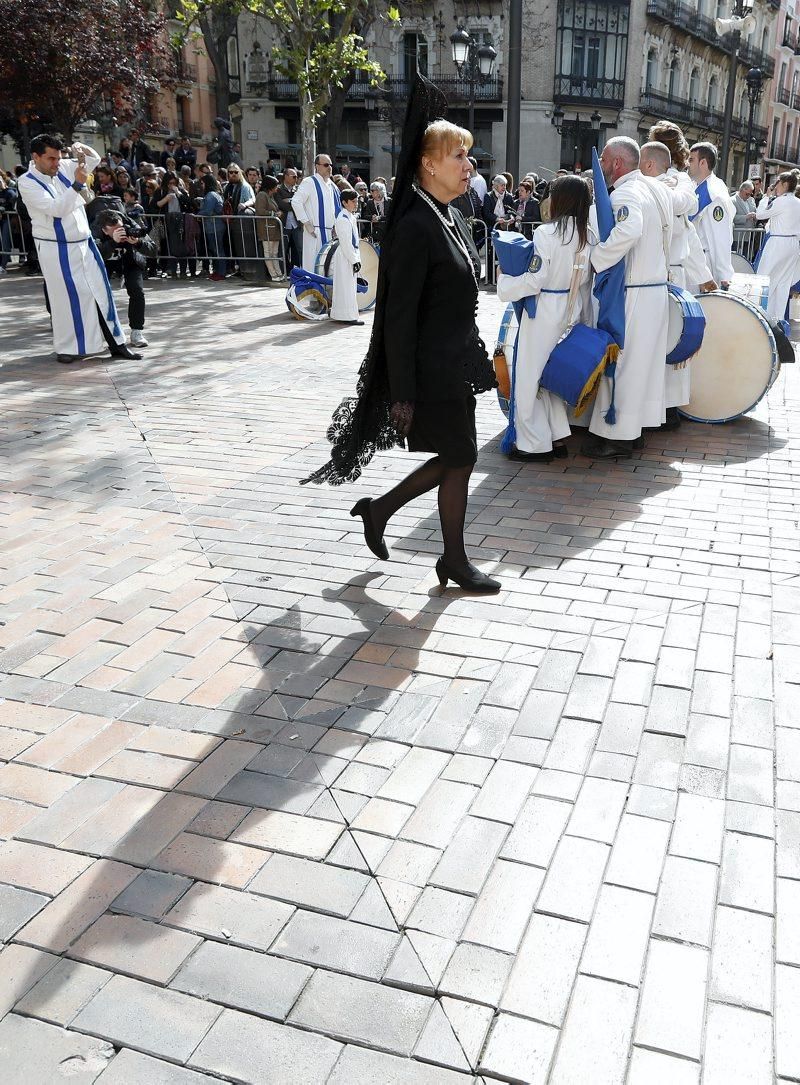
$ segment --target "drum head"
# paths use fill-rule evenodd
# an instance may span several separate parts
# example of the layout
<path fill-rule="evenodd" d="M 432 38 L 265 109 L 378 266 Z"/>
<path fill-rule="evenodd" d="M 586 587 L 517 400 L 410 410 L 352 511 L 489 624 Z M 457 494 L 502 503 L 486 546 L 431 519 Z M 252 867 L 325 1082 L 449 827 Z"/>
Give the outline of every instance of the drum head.
<path fill-rule="evenodd" d="M 750 262 L 743 256 L 733 251 L 731 255 L 732 266 L 735 273 L 753 275 L 753 268 Z"/>
<path fill-rule="evenodd" d="M 675 349 L 679 342 L 683 333 L 684 321 L 683 311 L 679 299 L 672 294 L 668 292 L 669 303 L 668 310 L 668 319 L 667 356 Z"/>
<path fill-rule="evenodd" d="M 359 311 L 363 312 L 373 308 L 376 302 L 377 290 L 379 256 L 376 248 L 369 240 L 361 240 L 359 244 L 361 259 L 361 270 L 358 275 L 359 283 L 366 284 L 367 288 L 366 292 L 357 294 L 357 302 Z"/>
<path fill-rule="evenodd" d="M 692 361 L 690 402 L 679 411 L 687 419 L 709 423 L 717 423 L 732 420 L 752 409 L 766 393 L 777 375 L 778 362 L 775 338 L 762 312 L 756 307 L 734 295 L 722 292 L 714 292 L 697 296 L 706 318 L 705 334 L 702 345 Z"/>
<path fill-rule="evenodd" d="M 504 349 L 508 366 L 511 374 L 513 362 L 513 352 L 518 332 L 518 323 L 513 304 L 509 303 L 503 316 L 497 339 L 497 346 Z M 503 413 L 507 418 L 509 414 L 509 401 L 497 391 L 498 403 Z"/>

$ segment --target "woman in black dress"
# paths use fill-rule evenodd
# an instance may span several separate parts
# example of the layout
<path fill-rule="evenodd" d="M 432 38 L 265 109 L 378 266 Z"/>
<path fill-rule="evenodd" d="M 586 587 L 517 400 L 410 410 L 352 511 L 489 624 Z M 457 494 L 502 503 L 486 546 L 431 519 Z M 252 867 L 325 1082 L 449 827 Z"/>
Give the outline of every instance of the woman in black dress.
<path fill-rule="evenodd" d="M 437 487 L 444 551 L 435 568 L 442 586 L 451 580 L 468 591 L 497 592 L 501 585 L 472 566 L 465 551 L 464 530 L 469 481 L 477 456 L 474 395 L 495 387 L 494 373 L 475 323 L 480 265 L 470 232 L 459 213 L 449 207 L 450 201 L 466 192 L 472 171 L 467 156 L 473 141 L 470 133 L 440 118 L 446 106 L 436 88 L 418 75 L 409 105 L 397 177 L 381 252 L 377 301 L 371 344 L 360 374 L 357 399 L 342 403 L 328 433 L 333 445 L 331 461 L 312 476 L 309 481 L 337 483 L 356 480 L 376 450 L 389 448 L 405 437 L 410 451 L 435 454 L 381 498 L 359 500 L 350 514 L 363 518 L 366 545 L 382 560 L 389 556 L 383 536 L 387 522 L 408 502 Z"/>

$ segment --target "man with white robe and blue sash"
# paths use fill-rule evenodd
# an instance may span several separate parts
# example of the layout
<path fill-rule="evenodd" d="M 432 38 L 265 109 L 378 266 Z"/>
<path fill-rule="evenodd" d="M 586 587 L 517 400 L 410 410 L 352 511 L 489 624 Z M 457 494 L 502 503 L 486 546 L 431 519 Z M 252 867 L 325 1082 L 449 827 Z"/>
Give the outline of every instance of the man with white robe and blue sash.
<path fill-rule="evenodd" d="M 341 202 L 338 188 L 331 180 L 333 165 L 328 154 L 318 154 L 314 163 L 315 173 L 304 178 L 292 197 L 292 209 L 303 230 L 302 269 L 313 273 L 316 269 L 316 259 L 320 249 L 333 238 L 333 226 L 341 210 Z"/>
<path fill-rule="evenodd" d="M 735 206 L 724 181 L 714 173 L 717 160 L 717 149 L 712 143 L 702 142 L 692 146 L 689 156 L 688 171 L 691 178 L 695 183 L 698 202 L 698 212 L 690 217 L 700 239 L 712 277 L 723 289 L 727 289 L 733 277 L 732 253 Z"/>
<path fill-rule="evenodd" d="M 26 173 L 19 178 L 18 189 L 31 218 L 33 236 L 46 288 L 57 360 L 66 364 L 109 349 L 112 356 L 137 359 L 142 356 L 131 352 L 125 342 L 105 265 L 90 231 L 83 196 L 88 176 L 100 163 L 101 157 L 89 147 L 79 144 L 73 146 L 76 159 L 61 158 L 62 142 L 56 136 L 40 135 L 31 140 L 32 160 Z"/>

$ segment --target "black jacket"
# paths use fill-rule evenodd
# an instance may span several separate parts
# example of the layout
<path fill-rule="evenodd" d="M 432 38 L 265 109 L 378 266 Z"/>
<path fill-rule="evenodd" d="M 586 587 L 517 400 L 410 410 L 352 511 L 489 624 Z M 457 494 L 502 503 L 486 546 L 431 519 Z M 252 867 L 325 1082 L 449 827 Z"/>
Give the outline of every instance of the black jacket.
<path fill-rule="evenodd" d="M 274 197 L 279 209 L 284 215 L 284 225 L 286 222 L 286 218 L 292 210 L 291 201 L 297 189 L 290 190 L 284 183 L 281 183 L 275 192 Z"/>
<path fill-rule="evenodd" d="M 524 211 L 520 221 L 528 223 L 541 223 L 541 216 L 539 202 L 535 197 L 529 197 L 526 203 Z M 520 202 L 518 199 L 515 203 L 515 211 L 518 211 Z"/>
<path fill-rule="evenodd" d="M 477 336 L 475 320 L 477 293 L 475 281 L 449 230 L 418 196 L 396 227 L 386 265 L 387 284 L 384 317 L 384 342 L 392 401 L 436 402 L 462 399 L 466 394 L 464 358 Z M 452 213 L 463 238 L 472 252 L 474 264 L 479 265 L 467 226 L 457 211 Z"/>
<path fill-rule="evenodd" d="M 497 222 L 497 217 L 495 213 L 495 209 L 497 201 L 497 196 L 492 188 L 483 199 L 483 218 L 490 230 L 494 228 Z M 513 217 L 514 205 L 515 201 L 507 191 L 503 196 L 503 205 L 506 209 L 506 217 Z"/>
<path fill-rule="evenodd" d="M 197 152 L 193 147 L 185 148 L 179 146 L 174 155 L 178 172 L 182 166 L 187 165 L 191 167 L 193 172 L 196 165 L 197 157 Z"/>
<path fill-rule="evenodd" d="M 389 197 L 385 197 L 383 207 L 383 216 L 373 223 L 371 218 L 379 213 L 374 200 L 370 198 L 367 199 L 360 215 L 367 225 L 366 236 L 371 236 L 378 245 L 383 241 L 385 234 L 386 223 L 385 219 L 392 201 Z"/>
<path fill-rule="evenodd" d="M 142 269 L 146 266 L 146 260 L 158 256 L 158 248 L 156 244 L 150 237 L 147 227 L 136 222 L 129 216 L 123 213 L 124 227 L 128 234 L 139 239 L 139 244 L 132 246 L 124 242 L 119 244 L 97 227 L 93 225 L 93 229 L 101 255 L 106 263 L 120 262 L 123 269 L 134 267 Z"/>

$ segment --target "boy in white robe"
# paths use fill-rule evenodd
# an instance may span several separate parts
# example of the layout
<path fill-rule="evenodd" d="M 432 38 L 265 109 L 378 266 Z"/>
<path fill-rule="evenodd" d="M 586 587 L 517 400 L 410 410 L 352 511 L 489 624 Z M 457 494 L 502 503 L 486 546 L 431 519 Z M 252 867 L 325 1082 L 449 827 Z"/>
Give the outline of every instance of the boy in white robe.
<path fill-rule="evenodd" d="M 717 160 L 717 149 L 712 143 L 702 142 L 692 146 L 689 156 L 689 175 L 695 183 L 699 206 L 697 213 L 691 218 L 700 239 L 712 277 L 723 289 L 727 289 L 733 277 L 732 259 L 734 204 L 725 184 L 714 172 Z"/>
<path fill-rule="evenodd" d="M 59 362 L 68 363 L 109 349 L 112 356 L 138 359 L 142 356 L 132 352 L 126 347 L 105 265 L 90 232 L 83 195 L 88 176 L 100 163 L 101 157 L 88 146 L 74 144 L 75 159 L 61 158 L 62 143 L 56 136 L 40 135 L 31 140 L 32 160 L 26 173 L 19 178 L 18 189 L 31 218 L 32 229 L 49 304 L 56 357 Z"/>
<path fill-rule="evenodd" d="M 333 280 L 333 295 L 330 317 L 334 322 L 350 324 L 364 324 L 359 318 L 357 298 L 357 273 L 361 267 L 357 215 L 358 197 L 354 190 L 346 190 L 341 193 L 342 209 L 334 223 L 333 232 L 338 245 L 333 255 L 331 272 Z"/>
<path fill-rule="evenodd" d="M 318 154 L 315 160 L 315 173 L 304 178 L 292 196 L 291 205 L 296 218 L 303 230 L 303 241 L 302 264 L 304 271 L 316 272 L 316 258 L 321 248 L 330 241 L 334 222 L 341 209 L 339 190 L 331 180 L 333 167 L 330 157 L 325 154 Z"/>

